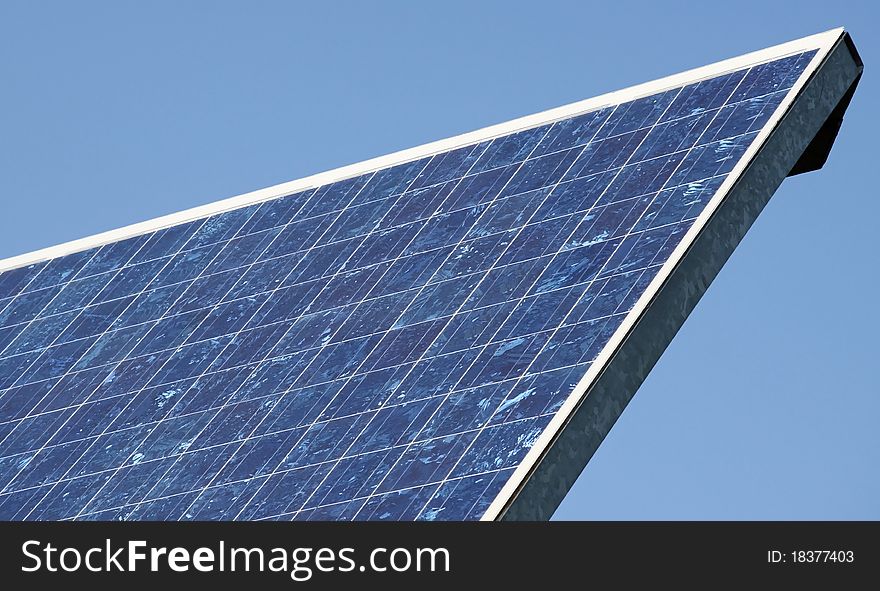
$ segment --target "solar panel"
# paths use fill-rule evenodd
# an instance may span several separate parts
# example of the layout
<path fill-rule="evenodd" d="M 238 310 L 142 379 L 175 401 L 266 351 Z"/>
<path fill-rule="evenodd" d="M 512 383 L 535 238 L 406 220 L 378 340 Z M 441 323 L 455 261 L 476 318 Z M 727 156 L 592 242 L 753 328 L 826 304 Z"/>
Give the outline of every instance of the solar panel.
<path fill-rule="evenodd" d="M 780 180 L 792 169 L 859 72 L 840 65 L 844 34 L 837 30 L 611 95 L 75 243 L 0 262 L 0 426 L 0 519 L 339 519 L 454 520 L 547 517 L 603 437 L 721 263 Z M 739 216 L 730 247 L 712 246 L 714 257 L 692 258 L 705 236 Z M 709 278 L 685 276 L 686 262 Z M 755 206 L 736 205 L 747 192 Z M 727 202 L 739 208 L 721 218 Z"/>

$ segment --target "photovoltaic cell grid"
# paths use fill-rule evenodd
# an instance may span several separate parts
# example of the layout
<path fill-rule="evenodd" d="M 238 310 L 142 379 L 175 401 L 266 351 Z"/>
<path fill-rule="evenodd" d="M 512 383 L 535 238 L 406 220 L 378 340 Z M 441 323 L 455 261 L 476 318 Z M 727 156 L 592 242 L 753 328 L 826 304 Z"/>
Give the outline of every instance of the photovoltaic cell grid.
<path fill-rule="evenodd" d="M 0 274 L 0 519 L 479 519 L 812 58 L 810 51 L 385 169 Z"/>

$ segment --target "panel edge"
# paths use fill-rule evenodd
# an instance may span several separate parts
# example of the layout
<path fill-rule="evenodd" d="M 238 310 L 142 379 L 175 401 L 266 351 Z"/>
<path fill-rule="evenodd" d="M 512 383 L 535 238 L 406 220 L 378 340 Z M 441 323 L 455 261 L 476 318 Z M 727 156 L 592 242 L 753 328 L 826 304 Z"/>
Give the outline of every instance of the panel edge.
<path fill-rule="evenodd" d="M 538 441 L 532 454 L 523 463 L 484 515 L 483 520 L 544 520 L 549 519 L 654 365 L 758 215 L 860 72 L 860 67 L 844 39 L 844 31 L 840 32 L 815 58 L 817 63 L 802 74 L 799 90 L 793 88 L 787 108 L 781 105 L 775 125 L 768 123 L 765 140 L 756 142 L 750 158 L 748 152 L 740 163 L 742 171 L 733 170 L 731 185 L 718 191 L 716 206 L 701 224 L 695 222 L 692 239 L 685 238 L 679 246 L 682 252 L 669 258 L 670 267 L 661 271 L 631 314 L 635 317 L 622 325 L 609 344 L 606 360 L 590 379 L 586 376 L 575 390 L 587 384 L 576 403 L 550 437 L 550 443 Z"/>

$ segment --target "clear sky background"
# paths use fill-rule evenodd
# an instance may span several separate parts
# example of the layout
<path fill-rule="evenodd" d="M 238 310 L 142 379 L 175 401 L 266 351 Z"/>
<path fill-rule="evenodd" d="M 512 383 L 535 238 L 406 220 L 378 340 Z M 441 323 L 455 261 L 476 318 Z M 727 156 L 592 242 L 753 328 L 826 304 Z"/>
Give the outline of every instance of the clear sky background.
<path fill-rule="evenodd" d="M 880 10 L 876 1 L 601 2 L 512 1 L 372 2 L 23 2 L 0 0 L 0 259 L 490 125 L 843 25 L 850 30 L 867 68 L 825 169 L 786 180 L 667 350 L 557 512 L 556 519 L 880 519 L 880 316 L 877 298 L 880 289 L 877 114 L 880 97 L 874 71 L 880 68 Z"/>

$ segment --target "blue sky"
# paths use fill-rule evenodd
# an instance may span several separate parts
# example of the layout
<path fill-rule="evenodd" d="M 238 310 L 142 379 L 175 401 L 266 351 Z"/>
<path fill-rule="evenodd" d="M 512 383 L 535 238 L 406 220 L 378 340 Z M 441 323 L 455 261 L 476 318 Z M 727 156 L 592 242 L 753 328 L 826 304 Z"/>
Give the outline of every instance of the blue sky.
<path fill-rule="evenodd" d="M 0 259 L 489 125 L 842 25 L 850 29 L 867 67 L 830 159 L 822 171 L 787 179 L 690 317 L 557 512 L 558 519 L 880 519 L 880 387 L 877 380 L 880 325 L 877 226 L 880 210 L 871 172 L 875 170 L 878 90 L 872 69 L 880 57 L 877 2 L 611 2 L 411 2 L 3 2 L 0 6 Z"/>

